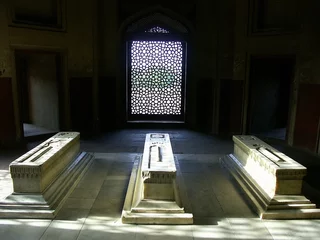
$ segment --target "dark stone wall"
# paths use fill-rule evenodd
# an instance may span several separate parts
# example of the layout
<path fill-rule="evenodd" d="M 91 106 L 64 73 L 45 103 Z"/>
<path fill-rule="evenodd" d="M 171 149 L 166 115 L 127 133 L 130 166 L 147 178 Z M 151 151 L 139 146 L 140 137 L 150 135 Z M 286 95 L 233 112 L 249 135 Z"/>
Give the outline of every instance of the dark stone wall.
<path fill-rule="evenodd" d="M 70 104 L 71 126 L 72 130 L 81 132 L 81 134 L 86 135 L 90 134 L 94 131 L 93 120 L 93 95 L 92 78 L 86 77 L 80 78 L 82 77 L 75 77 L 70 79 L 69 84 L 70 82 L 69 90 L 70 88 Z"/>
<path fill-rule="evenodd" d="M 191 22 L 195 24 L 196 20 L 196 9 L 197 5 L 195 0 L 174 0 L 176 1 L 168 0 L 137 0 L 133 1 L 127 0 L 118 0 L 118 9 L 119 25 L 126 19 L 132 15 L 144 9 L 149 8 L 155 6 L 160 6 L 164 8 L 169 9 L 178 14 L 184 17 Z"/>
<path fill-rule="evenodd" d="M 98 88 L 99 100 L 99 116 L 100 130 L 103 131 L 107 131 L 114 128 L 117 124 L 116 113 L 116 90 L 115 92 L 116 86 L 116 77 L 100 77 L 99 80 Z"/>
<path fill-rule="evenodd" d="M 14 143 L 16 139 L 16 128 L 15 123 L 14 110 L 12 86 L 12 79 L 8 77 L 4 78 L 5 77 L 1 78 L 0 79 L 0 117 L 0 148 L 4 145 L 9 145 Z"/>
<path fill-rule="evenodd" d="M 295 124 L 294 139 L 294 146 L 304 148 L 312 151 L 316 151 L 319 138 L 320 116 L 320 109 L 319 105 L 320 101 L 320 84 L 300 84 L 299 89 L 298 101 L 297 108 Z"/>
<path fill-rule="evenodd" d="M 213 79 L 209 78 L 200 78 L 197 84 L 197 118 L 198 128 L 203 131 L 210 131 L 212 126 L 213 116 L 213 106 L 214 96 L 213 83 Z"/>
<path fill-rule="evenodd" d="M 223 79 L 220 84 L 221 88 L 220 93 L 220 98 L 219 129 L 219 133 L 224 135 L 241 134 L 242 130 L 243 103 L 244 91 L 244 81 L 242 80 Z"/>

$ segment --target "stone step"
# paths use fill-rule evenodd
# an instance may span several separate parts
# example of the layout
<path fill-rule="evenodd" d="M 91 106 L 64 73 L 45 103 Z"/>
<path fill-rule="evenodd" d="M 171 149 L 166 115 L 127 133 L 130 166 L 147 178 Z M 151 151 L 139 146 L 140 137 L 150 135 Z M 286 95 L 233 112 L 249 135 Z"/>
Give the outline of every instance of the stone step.
<path fill-rule="evenodd" d="M 140 224 L 193 224 L 193 215 L 189 213 L 140 213 L 125 212 L 122 216 L 122 222 L 124 223 L 133 224 L 131 223 Z"/>
<path fill-rule="evenodd" d="M 279 205 L 281 204 L 273 205 L 269 205 L 267 208 L 267 210 L 278 209 L 309 209 L 316 208 L 316 204 L 309 203 L 311 204 L 285 204 Z"/>
<path fill-rule="evenodd" d="M 31 209 L 44 210 L 51 210 L 51 207 L 48 205 L 43 205 L 29 204 L 31 205 L 23 204 L 0 204 L 0 212 L 3 209 L 9 210 L 12 209 L 12 210 L 25 209 L 27 208 L 33 210 Z"/>
<path fill-rule="evenodd" d="M 273 205 L 280 204 L 287 204 L 294 203 L 305 204 L 309 204 L 312 202 L 304 196 L 302 195 L 275 195 L 272 199 L 270 203 L 271 204 L 275 204 Z"/>
<path fill-rule="evenodd" d="M 50 219 L 54 218 L 55 215 L 54 210 L 46 210 L 30 209 L 31 208 L 23 210 L 21 209 L 2 209 L 0 210 L 0 214 L 1 218 L 32 218 L 34 219 L 38 218 L 43 219 Z"/>
<path fill-rule="evenodd" d="M 137 207 L 132 208 L 132 212 L 137 213 L 184 213 L 184 208 L 179 207 L 175 201 L 158 200 L 152 199 L 144 199 L 139 203 Z"/>
<path fill-rule="evenodd" d="M 268 211 L 260 214 L 261 219 L 316 219 L 320 218 L 320 209 L 312 208 L 314 209 L 308 209 L 290 210 L 286 210 Z"/>
<path fill-rule="evenodd" d="M 14 205 L 18 202 L 19 202 L 19 205 L 43 205 L 48 204 L 41 194 L 33 194 L 35 195 L 29 194 L 11 194 L 5 199 L 0 202 L 0 206 L 7 205 L 7 206 Z"/>

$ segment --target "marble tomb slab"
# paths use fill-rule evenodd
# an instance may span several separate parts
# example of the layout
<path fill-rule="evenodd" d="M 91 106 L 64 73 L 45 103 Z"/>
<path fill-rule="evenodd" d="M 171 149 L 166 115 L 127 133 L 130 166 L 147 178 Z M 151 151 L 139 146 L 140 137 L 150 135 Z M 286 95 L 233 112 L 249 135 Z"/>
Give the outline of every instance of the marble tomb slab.
<path fill-rule="evenodd" d="M 221 164 L 226 167 L 247 195 L 260 218 L 279 219 L 316 218 L 320 218 L 320 209 L 302 194 L 302 189 L 303 179 L 307 172 L 307 168 L 292 159 L 264 142 L 255 136 L 247 135 L 238 135 L 233 136 L 234 148 L 234 153 L 226 156 L 220 159 Z"/>
<path fill-rule="evenodd" d="M 128 187 L 122 214 L 122 223 L 149 224 L 193 224 L 193 217 L 192 213 L 186 213 L 180 198 L 179 189 L 177 182 L 177 171 L 171 146 L 169 134 L 163 133 L 150 133 L 146 135 L 143 156 L 135 161 L 131 175 Z"/>
<path fill-rule="evenodd" d="M 0 216 L 8 218 L 54 218 L 65 200 L 72 191 L 82 176 L 92 163 L 93 157 L 92 155 L 84 152 L 80 152 L 80 134 L 76 132 L 60 132 L 39 145 L 14 161 L 9 165 L 13 186 L 14 192 L 0 202 Z"/>

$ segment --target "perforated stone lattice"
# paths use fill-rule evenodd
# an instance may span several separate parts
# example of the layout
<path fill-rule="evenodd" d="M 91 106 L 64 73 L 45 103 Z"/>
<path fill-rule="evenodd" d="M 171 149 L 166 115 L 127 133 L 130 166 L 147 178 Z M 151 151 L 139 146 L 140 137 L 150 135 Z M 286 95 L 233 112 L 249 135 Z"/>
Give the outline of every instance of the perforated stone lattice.
<path fill-rule="evenodd" d="M 133 41 L 131 47 L 131 114 L 165 115 L 182 115 L 182 82 L 183 50 L 182 43 L 178 41 Z"/>
<path fill-rule="evenodd" d="M 152 28 L 145 32 L 156 33 L 169 33 L 169 31 L 166 31 L 168 30 L 162 28 L 158 26 Z"/>

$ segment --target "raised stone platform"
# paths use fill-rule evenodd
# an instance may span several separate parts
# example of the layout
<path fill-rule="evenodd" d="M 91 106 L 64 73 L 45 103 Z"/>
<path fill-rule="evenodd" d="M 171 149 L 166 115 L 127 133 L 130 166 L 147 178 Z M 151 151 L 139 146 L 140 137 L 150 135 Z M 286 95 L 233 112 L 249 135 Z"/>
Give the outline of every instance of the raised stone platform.
<path fill-rule="evenodd" d="M 287 219 L 310 218 L 320 218 L 320 209 L 317 209 L 315 204 L 314 204 L 302 194 L 302 188 L 303 178 L 307 173 L 307 169 L 303 166 L 284 154 L 254 136 L 248 136 L 243 135 L 239 136 L 233 136 L 234 146 L 234 153 L 224 157 L 221 160 L 221 164 L 227 168 L 248 196 L 255 209 L 261 218 L 266 219 Z"/>
<path fill-rule="evenodd" d="M 135 161 L 131 175 L 122 214 L 122 223 L 149 224 L 193 224 L 193 215 L 184 211 L 180 197 L 179 190 L 176 179 L 177 175 L 177 171 L 168 134 L 156 133 L 151 133 L 146 135 L 143 157 Z"/>
<path fill-rule="evenodd" d="M 0 217 L 13 218 L 53 218 L 60 209 L 63 203 L 72 191 L 80 179 L 92 162 L 93 156 L 84 152 L 80 153 L 80 134 L 76 132 L 62 132 L 55 135 L 17 159 L 10 164 L 10 170 L 13 183 L 14 192 L 0 202 Z"/>

